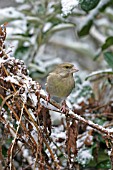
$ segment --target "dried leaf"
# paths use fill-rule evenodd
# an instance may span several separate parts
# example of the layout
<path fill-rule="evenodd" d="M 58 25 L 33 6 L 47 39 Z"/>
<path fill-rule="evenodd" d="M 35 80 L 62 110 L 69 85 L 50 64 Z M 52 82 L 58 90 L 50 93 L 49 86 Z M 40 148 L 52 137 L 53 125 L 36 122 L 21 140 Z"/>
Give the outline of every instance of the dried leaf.
<path fill-rule="evenodd" d="M 85 139 L 84 144 L 87 146 L 91 146 L 93 142 L 92 130 L 90 130 L 87 135 Z"/>
<path fill-rule="evenodd" d="M 51 120 L 48 108 L 46 108 L 39 103 L 38 104 L 38 108 L 36 112 L 37 117 L 38 115 L 38 121 L 40 122 L 36 122 L 42 126 L 43 124 L 45 132 L 47 132 L 48 129 L 50 135 L 51 133 Z"/>
<path fill-rule="evenodd" d="M 75 120 L 74 119 L 68 130 L 68 142 L 67 140 L 68 148 L 68 156 L 71 151 L 76 157 L 77 151 L 77 145 L 76 147 L 77 137 L 78 133 L 77 124 Z"/>
<path fill-rule="evenodd" d="M 43 119 L 43 124 L 45 128 L 45 130 L 48 129 L 49 133 L 50 136 L 51 132 L 51 120 L 50 116 L 49 111 L 47 108 L 43 107 L 41 111 L 42 111 Z"/>

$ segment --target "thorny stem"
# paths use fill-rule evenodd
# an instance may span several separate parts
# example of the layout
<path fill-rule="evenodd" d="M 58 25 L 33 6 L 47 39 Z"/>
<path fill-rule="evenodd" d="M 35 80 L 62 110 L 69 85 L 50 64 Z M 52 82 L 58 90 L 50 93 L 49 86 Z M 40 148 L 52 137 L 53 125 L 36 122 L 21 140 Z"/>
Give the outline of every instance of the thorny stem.
<path fill-rule="evenodd" d="M 97 124 L 96 124 L 89 120 L 87 120 L 79 115 L 78 115 L 71 110 L 69 108 L 68 110 L 67 108 L 66 113 L 61 112 L 63 113 L 61 114 L 66 114 L 67 116 L 71 118 L 76 119 L 76 120 L 86 124 L 87 125 L 91 127 L 96 131 L 97 131 L 102 134 L 107 136 L 109 139 L 113 140 L 113 136 L 109 130 Z M 56 107 L 56 108 L 60 110 L 60 105 L 53 100 L 50 100 L 49 103 Z M 44 99 L 45 100 L 46 100 L 46 96 L 45 96 L 42 94 L 40 94 L 40 97 Z"/>

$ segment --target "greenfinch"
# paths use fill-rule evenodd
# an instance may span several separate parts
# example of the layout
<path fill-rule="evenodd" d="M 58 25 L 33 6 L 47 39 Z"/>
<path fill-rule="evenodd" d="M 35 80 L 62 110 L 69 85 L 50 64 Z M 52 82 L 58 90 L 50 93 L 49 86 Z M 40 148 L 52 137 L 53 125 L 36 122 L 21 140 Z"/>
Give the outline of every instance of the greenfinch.
<path fill-rule="evenodd" d="M 49 100 L 50 96 L 53 96 L 58 97 L 62 99 L 63 97 L 63 99 L 69 96 L 69 95 L 75 86 L 75 82 L 73 77 L 73 73 L 77 72 L 79 70 L 75 68 L 73 64 L 69 63 L 63 63 L 58 65 L 57 65 L 55 69 L 50 73 L 49 74 L 47 78 L 46 86 L 46 90 L 48 94 L 48 98 Z M 61 109 L 64 113 L 65 111 L 66 104 L 64 99 L 63 104 Z"/>

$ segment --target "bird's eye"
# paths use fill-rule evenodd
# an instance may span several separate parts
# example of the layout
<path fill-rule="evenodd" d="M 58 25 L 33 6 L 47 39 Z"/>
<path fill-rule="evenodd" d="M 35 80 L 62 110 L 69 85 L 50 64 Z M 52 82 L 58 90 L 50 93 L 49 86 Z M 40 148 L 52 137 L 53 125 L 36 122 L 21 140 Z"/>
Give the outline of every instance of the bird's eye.
<path fill-rule="evenodd" d="M 69 66 L 65 66 L 66 70 L 67 69 L 71 68 Z"/>

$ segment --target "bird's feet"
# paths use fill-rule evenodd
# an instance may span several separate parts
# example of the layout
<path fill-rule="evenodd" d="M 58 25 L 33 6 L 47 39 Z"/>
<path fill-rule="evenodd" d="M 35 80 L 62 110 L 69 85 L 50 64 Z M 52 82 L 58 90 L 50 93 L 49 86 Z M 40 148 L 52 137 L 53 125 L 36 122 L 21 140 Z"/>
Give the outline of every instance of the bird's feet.
<path fill-rule="evenodd" d="M 66 107 L 67 107 L 65 99 L 62 103 L 61 109 L 60 107 L 61 112 L 65 113 L 66 111 Z"/>

